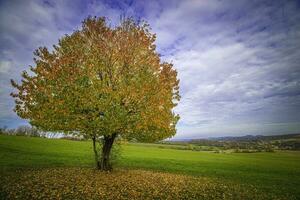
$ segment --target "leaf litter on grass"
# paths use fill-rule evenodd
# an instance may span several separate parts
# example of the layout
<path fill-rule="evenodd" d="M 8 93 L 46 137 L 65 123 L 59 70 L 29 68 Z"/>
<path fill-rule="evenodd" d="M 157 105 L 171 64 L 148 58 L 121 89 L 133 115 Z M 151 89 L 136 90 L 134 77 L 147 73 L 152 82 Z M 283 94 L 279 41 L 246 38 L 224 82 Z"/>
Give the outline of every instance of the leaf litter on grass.
<path fill-rule="evenodd" d="M 117 200 L 125 199 L 132 200 L 137 200 L 168 199 L 172 200 L 181 199 L 244 199 L 296 199 L 291 196 L 280 196 L 273 194 L 267 194 L 250 185 L 242 185 L 235 183 L 226 182 L 215 179 L 203 177 L 197 177 L 168 173 L 139 170 L 129 170 L 119 169 L 112 172 L 103 172 L 92 169 L 84 168 L 50 168 L 46 169 L 20 169 L 7 172 L 1 174 L 0 185 L 0 199 L 49 199 L 94 199 Z"/>

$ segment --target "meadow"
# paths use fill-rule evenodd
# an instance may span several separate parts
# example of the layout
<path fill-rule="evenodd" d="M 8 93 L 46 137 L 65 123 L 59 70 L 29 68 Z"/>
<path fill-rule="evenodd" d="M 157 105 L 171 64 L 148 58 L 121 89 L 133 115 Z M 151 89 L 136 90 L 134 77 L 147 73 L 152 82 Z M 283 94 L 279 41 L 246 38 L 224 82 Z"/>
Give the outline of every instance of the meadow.
<path fill-rule="evenodd" d="M 160 145 L 152 144 L 130 143 L 121 145 L 121 156 L 115 164 L 115 170 L 109 174 L 93 170 L 94 162 L 91 141 L 74 141 L 59 139 L 51 139 L 15 136 L 8 136 L 0 135 L 0 164 L 1 174 L 0 189 L 1 197 L 11 197 L 22 199 L 26 198 L 37 199 L 44 199 L 51 196 L 63 199 L 83 199 L 88 197 L 82 191 L 86 190 L 87 194 L 91 195 L 91 199 L 102 196 L 103 199 L 177 199 L 300 199 L 300 151 L 285 151 L 250 153 L 216 153 L 208 151 L 197 151 L 169 149 L 167 144 L 163 149 Z M 56 183 L 69 189 L 65 196 L 61 196 L 64 192 L 59 192 L 62 187 L 55 187 Z M 33 188 L 30 194 L 25 192 L 27 188 Z M 52 192 L 44 191 L 43 187 L 48 187 Z M 97 190 L 92 189 L 97 185 Z"/>

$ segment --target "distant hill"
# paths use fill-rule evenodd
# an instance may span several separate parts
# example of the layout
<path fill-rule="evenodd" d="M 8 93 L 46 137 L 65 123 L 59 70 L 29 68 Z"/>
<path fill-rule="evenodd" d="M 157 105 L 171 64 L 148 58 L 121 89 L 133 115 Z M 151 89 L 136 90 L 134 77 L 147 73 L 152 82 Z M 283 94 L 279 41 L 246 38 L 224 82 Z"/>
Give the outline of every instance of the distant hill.
<path fill-rule="evenodd" d="M 249 135 L 237 137 L 236 136 L 222 137 L 215 137 L 203 139 L 178 140 L 174 141 L 165 141 L 161 143 L 170 144 L 194 145 L 198 146 L 215 147 L 219 148 L 223 150 L 234 149 L 238 151 L 241 149 L 260 151 L 264 151 L 283 150 L 300 150 L 300 133 L 296 134 L 274 135 L 269 136 L 259 135 Z"/>
<path fill-rule="evenodd" d="M 206 140 L 221 141 L 265 141 L 278 140 L 295 139 L 300 139 L 300 133 L 295 134 L 273 135 L 268 136 L 260 135 L 249 135 L 236 137 L 236 136 L 218 137 L 209 138 Z M 204 140 L 202 139 L 192 139 L 191 141 Z"/>

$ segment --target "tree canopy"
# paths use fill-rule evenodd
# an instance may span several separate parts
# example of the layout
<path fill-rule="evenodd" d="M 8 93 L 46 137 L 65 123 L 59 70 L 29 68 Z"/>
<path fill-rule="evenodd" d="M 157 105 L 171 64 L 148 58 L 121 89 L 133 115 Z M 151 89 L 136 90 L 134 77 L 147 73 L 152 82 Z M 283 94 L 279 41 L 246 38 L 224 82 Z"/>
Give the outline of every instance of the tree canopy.
<path fill-rule="evenodd" d="M 156 35 L 151 33 L 148 23 L 138 23 L 130 18 L 122 20 L 118 26 L 109 26 L 105 17 L 90 17 L 83 21 L 81 29 L 75 31 L 70 35 L 66 35 L 59 40 L 58 44 L 53 46 L 53 50 L 49 51 L 46 47 L 40 47 L 34 53 L 34 65 L 30 67 L 30 72 L 23 71 L 21 84 L 11 81 L 17 92 L 11 94 L 15 99 L 15 111 L 21 118 L 28 119 L 31 124 L 45 131 L 58 131 L 66 133 L 71 132 L 90 137 L 113 136 L 119 136 L 130 139 L 134 138 L 139 141 L 155 141 L 173 136 L 176 132 L 176 123 L 180 117 L 172 111 L 180 99 L 179 90 L 179 81 L 177 77 L 177 73 L 172 64 L 161 61 L 160 56 L 156 51 L 155 39 Z"/>

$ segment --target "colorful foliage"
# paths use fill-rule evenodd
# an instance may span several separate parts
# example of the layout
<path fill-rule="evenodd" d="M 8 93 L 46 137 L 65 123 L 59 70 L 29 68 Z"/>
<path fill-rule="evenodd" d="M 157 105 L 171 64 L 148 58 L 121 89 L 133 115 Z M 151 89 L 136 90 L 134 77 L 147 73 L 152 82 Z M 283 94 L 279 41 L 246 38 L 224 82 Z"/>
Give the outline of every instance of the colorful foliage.
<path fill-rule="evenodd" d="M 111 27 L 107 24 L 105 18 L 90 18 L 83 21 L 82 29 L 76 31 L 70 35 L 66 35 L 60 39 L 58 45 L 54 45 L 54 49 L 51 53 L 46 47 L 41 47 L 35 51 L 35 66 L 31 67 L 31 76 L 25 70 L 22 74 L 22 83 L 18 84 L 12 80 L 12 85 L 17 89 L 17 93 L 12 93 L 16 103 L 15 111 L 21 117 L 29 120 L 31 124 L 44 130 L 53 131 L 69 132 L 93 136 L 99 136 L 117 134 L 125 138 L 133 138 L 143 141 L 152 141 L 159 140 L 175 135 L 175 126 L 179 117 L 172 110 L 179 100 L 179 82 L 176 71 L 170 63 L 162 62 L 156 50 L 155 41 L 156 35 L 149 32 L 149 25 L 145 23 L 138 24 L 132 19 L 123 19 L 119 26 Z"/>
<path fill-rule="evenodd" d="M 21 117 L 28 120 L 33 125 L 45 131 L 55 131 L 76 134 L 93 139 L 94 154 L 97 168 L 105 170 L 110 170 L 109 156 L 114 140 L 118 137 L 133 139 L 141 141 L 156 141 L 173 136 L 176 132 L 176 124 L 179 118 L 173 111 L 179 100 L 179 82 L 176 71 L 170 63 L 162 62 L 154 44 L 156 36 L 149 32 L 149 25 L 145 23 L 139 24 L 131 19 L 122 20 L 119 26 L 113 27 L 108 26 L 105 18 L 90 18 L 83 21 L 82 29 L 76 31 L 70 35 L 66 35 L 60 39 L 58 45 L 53 45 L 54 49 L 51 53 L 46 47 L 41 47 L 35 51 L 35 66 L 31 66 L 31 76 L 25 70 L 22 74 L 22 83 L 18 84 L 11 79 L 12 86 L 17 89 L 17 93 L 10 94 L 15 98 L 15 111 Z M 97 141 L 103 144 L 101 152 L 97 152 Z"/>

